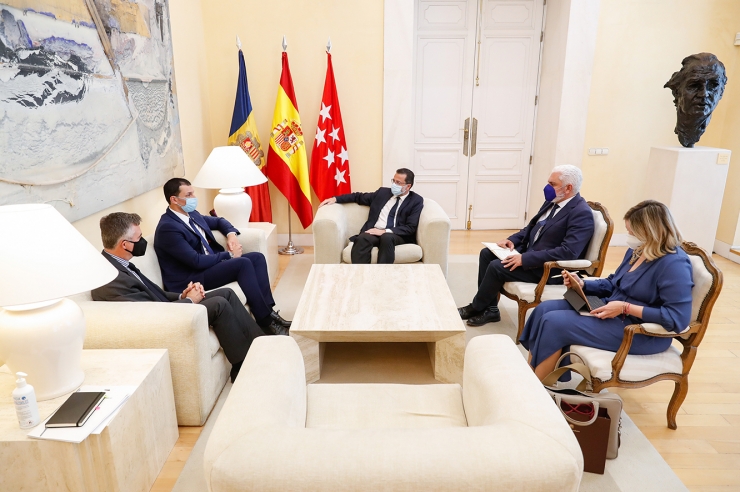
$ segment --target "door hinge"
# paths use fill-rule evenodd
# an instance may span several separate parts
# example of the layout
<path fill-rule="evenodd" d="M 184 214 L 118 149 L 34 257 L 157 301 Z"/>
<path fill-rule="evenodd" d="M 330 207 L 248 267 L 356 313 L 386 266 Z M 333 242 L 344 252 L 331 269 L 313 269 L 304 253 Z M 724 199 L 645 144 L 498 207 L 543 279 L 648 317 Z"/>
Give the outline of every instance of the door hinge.
<path fill-rule="evenodd" d="M 541 36 L 540 41 L 542 44 L 544 37 L 544 31 L 541 31 Z"/>
<path fill-rule="evenodd" d="M 544 0 L 543 5 L 543 6 L 546 5 L 547 1 L 548 0 Z"/>
<path fill-rule="evenodd" d="M 536 95 L 535 98 L 534 104 L 537 105 L 538 103 L 538 95 Z"/>
<path fill-rule="evenodd" d="M 467 230 L 471 230 L 472 225 L 471 218 L 472 210 L 473 206 L 471 205 L 469 205 L 468 212 L 468 218 L 467 222 L 466 227 Z"/>
<path fill-rule="evenodd" d="M 525 222 L 527 218 L 527 214 L 528 215 L 526 211 L 525 210 L 524 217 Z"/>
<path fill-rule="evenodd" d="M 533 162 L 533 155 L 530 155 L 529 164 L 531 166 Z"/>

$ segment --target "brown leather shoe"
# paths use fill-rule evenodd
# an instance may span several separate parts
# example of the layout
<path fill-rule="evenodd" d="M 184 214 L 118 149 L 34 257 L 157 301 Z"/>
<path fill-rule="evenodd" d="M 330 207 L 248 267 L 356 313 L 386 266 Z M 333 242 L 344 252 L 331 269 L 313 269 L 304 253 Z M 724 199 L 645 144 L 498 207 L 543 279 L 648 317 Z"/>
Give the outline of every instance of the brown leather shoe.
<path fill-rule="evenodd" d="M 482 314 L 469 318 L 467 322 L 468 326 L 482 326 L 488 323 L 499 322 L 501 319 L 499 308 L 495 306 L 491 306 L 486 309 Z"/>

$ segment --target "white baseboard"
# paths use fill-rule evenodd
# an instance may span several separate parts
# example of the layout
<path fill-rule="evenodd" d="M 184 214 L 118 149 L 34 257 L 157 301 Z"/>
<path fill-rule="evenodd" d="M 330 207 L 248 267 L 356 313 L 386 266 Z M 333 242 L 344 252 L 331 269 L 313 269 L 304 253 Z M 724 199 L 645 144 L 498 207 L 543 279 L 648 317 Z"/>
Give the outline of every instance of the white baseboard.
<path fill-rule="evenodd" d="M 733 253 L 729 250 L 734 247 L 724 242 L 715 239 L 714 246 L 714 251 L 716 254 L 736 263 L 740 263 L 740 256 Z"/>
<path fill-rule="evenodd" d="M 613 234 L 610 240 L 609 246 L 627 246 L 626 237 L 627 239 L 628 234 Z"/>
<path fill-rule="evenodd" d="M 302 246 L 304 247 L 309 246 L 313 247 L 313 234 L 293 234 L 292 236 L 293 244 L 297 246 Z M 288 234 L 278 234 L 278 245 L 282 247 L 287 245 L 289 236 Z"/>

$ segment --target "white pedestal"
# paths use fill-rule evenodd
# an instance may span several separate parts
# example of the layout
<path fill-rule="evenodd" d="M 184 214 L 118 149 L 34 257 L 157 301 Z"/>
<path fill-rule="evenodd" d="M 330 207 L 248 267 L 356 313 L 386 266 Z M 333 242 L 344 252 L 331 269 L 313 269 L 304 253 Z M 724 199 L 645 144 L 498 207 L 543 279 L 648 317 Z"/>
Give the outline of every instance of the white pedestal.
<path fill-rule="evenodd" d="M 684 240 L 693 242 L 710 253 L 713 249 L 729 165 L 730 150 L 706 147 L 687 148 L 674 146 L 652 147 L 649 158 L 647 175 L 648 197 L 662 202 L 669 207 L 682 233 Z"/>

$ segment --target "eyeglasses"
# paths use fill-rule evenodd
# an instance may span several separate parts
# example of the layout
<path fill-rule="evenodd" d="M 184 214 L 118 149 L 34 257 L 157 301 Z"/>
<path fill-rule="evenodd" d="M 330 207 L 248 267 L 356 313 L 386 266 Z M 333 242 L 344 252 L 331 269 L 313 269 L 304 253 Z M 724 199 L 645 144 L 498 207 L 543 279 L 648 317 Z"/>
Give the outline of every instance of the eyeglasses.
<path fill-rule="evenodd" d="M 407 184 L 408 183 L 403 182 L 399 182 L 393 179 L 391 179 L 391 183 L 399 186 L 403 186 Z"/>

